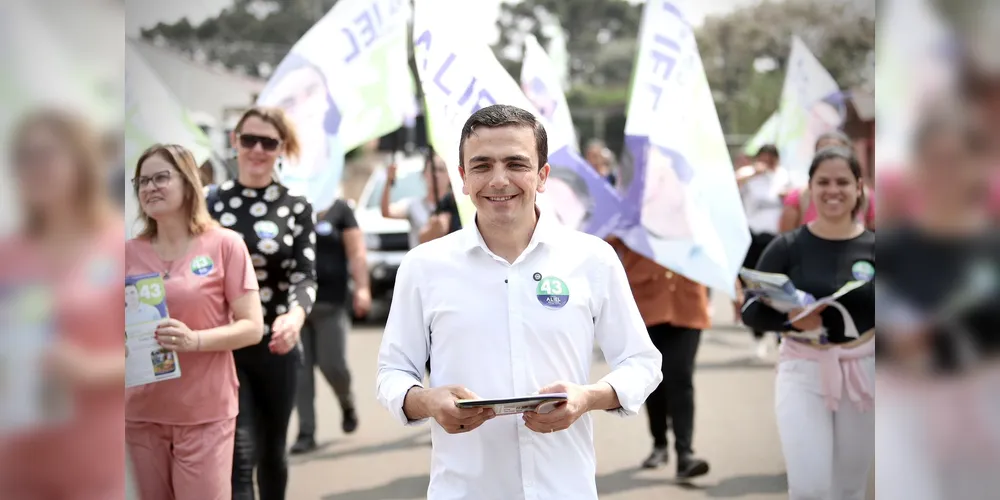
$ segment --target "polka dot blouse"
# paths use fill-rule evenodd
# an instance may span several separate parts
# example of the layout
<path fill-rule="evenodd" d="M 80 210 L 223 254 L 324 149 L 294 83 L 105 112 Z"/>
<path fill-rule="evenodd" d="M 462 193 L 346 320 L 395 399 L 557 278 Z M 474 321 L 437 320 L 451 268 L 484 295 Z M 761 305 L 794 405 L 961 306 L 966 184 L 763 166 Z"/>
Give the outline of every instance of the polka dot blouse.
<path fill-rule="evenodd" d="M 214 196 L 209 197 L 209 211 L 222 226 L 240 233 L 249 249 L 259 285 L 265 325 L 265 335 L 270 334 L 270 327 L 277 317 L 296 305 L 301 305 L 309 314 L 316 297 L 317 284 L 315 266 L 315 216 L 311 206 L 304 197 L 291 195 L 286 187 L 275 182 L 263 189 L 247 188 L 230 179 L 221 185 Z"/>

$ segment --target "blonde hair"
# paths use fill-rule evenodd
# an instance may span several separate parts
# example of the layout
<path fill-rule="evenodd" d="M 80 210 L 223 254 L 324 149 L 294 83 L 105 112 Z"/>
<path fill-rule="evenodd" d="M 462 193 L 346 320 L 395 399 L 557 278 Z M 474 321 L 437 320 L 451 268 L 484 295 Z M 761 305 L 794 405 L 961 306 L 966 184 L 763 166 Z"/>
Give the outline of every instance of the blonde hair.
<path fill-rule="evenodd" d="M 275 107 L 264 107 L 258 106 L 250 109 L 245 112 L 237 123 L 235 130 L 236 134 L 240 134 L 245 123 L 250 117 L 256 117 L 275 127 L 277 130 L 283 146 L 285 156 L 294 159 L 298 159 L 301 152 L 301 146 L 295 125 L 288 117 L 283 109 Z"/>
<path fill-rule="evenodd" d="M 22 156 L 29 135 L 39 129 L 51 131 L 58 139 L 76 165 L 78 178 L 75 201 L 78 205 L 84 220 L 83 224 L 87 225 L 96 230 L 113 211 L 106 180 L 108 172 L 101 140 L 95 128 L 83 117 L 63 110 L 51 109 L 41 109 L 26 115 L 15 128 L 13 135 L 13 161 L 16 165 Z M 37 235 L 44 232 L 46 222 L 38 211 L 26 206 L 25 213 L 25 230 L 28 234 Z"/>
<path fill-rule="evenodd" d="M 155 156 L 167 161 L 177 170 L 184 182 L 184 196 L 183 205 L 189 217 L 188 228 L 190 234 L 195 235 L 201 234 L 218 225 L 210 216 L 203 192 L 203 188 L 197 163 L 191 152 L 182 146 L 173 144 L 155 144 L 142 153 L 136 164 L 134 178 L 139 179 L 142 165 L 145 161 Z M 140 211 L 139 219 L 143 224 L 143 230 L 138 234 L 137 238 L 153 240 L 157 235 L 157 223 L 144 212 Z M 139 199 L 139 184 L 135 183 L 133 187 L 137 199 Z"/>

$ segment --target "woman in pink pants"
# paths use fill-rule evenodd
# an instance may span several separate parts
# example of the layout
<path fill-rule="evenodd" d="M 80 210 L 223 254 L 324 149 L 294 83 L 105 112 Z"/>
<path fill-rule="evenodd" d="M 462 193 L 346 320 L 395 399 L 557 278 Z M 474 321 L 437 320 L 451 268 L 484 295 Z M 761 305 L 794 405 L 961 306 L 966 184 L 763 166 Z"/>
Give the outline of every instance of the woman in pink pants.
<path fill-rule="evenodd" d="M 257 281 L 248 250 L 238 234 L 218 226 L 208 214 L 195 161 L 189 151 L 177 145 L 155 145 L 139 158 L 132 183 L 141 208 L 142 233 L 126 243 L 126 275 L 160 273 L 164 280 L 168 316 L 155 331 L 158 343 L 165 349 L 176 352 L 182 377 L 131 388 L 126 391 L 126 439 L 142 500 L 230 500 L 235 421 L 238 411 L 238 387 L 232 350 L 259 342 L 264 331 Z"/>
<path fill-rule="evenodd" d="M 24 118 L 15 128 L 10 147 L 14 189 L 23 222 L 17 232 L 0 242 L 0 326 L 5 337 L 0 344 L 7 354 L 43 368 L 39 378 L 19 376 L 12 380 L 18 384 L 44 381 L 29 391 L 36 403 L 0 406 L 0 499 L 46 499 L 98 500 L 124 497 L 124 431 L 122 427 L 124 363 L 121 327 L 124 308 L 122 293 L 124 270 L 121 255 L 122 216 L 112 203 L 105 184 L 106 159 L 102 157 L 94 128 L 81 118 L 58 110 L 39 110 Z M 46 359 L 38 359 L 16 346 L 46 345 Z M 11 422 L 11 413 L 21 413 L 17 422 Z"/>

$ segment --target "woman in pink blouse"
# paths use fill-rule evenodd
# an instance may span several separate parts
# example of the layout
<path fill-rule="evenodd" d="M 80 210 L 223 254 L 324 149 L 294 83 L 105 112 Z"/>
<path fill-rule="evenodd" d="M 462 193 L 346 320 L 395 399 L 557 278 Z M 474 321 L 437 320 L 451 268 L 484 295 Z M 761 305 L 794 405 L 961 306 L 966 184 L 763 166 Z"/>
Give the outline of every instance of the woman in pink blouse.
<path fill-rule="evenodd" d="M 22 226 L 14 234 L 0 242 L 0 327 L 6 339 L 0 341 L 6 353 L 40 368 L 38 378 L 22 375 L 13 380 L 19 384 L 42 382 L 34 387 L 22 386 L 34 401 L 14 404 L 0 402 L 0 499 L 62 499 L 99 500 L 124 497 L 125 469 L 124 430 L 122 426 L 124 365 L 121 325 L 125 306 L 121 298 L 124 272 L 121 254 L 122 217 L 107 194 L 105 176 L 107 160 L 102 156 L 96 131 L 82 118 L 57 110 L 39 110 L 24 118 L 13 131 L 10 162 Z M 22 418 L 11 427 L 11 413 L 21 413 Z M 38 351 L 24 346 L 46 346 L 43 358 Z"/>
<path fill-rule="evenodd" d="M 196 162 L 189 151 L 176 145 L 156 145 L 144 152 L 137 163 L 133 184 L 145 229 L 126 245 L 126 275 L 161 274 L 164 280 L 168 317 L 156 330 L 156 339 L 163 348 L 176 352 L 182 377 L 131 388 L 126 391 L 126 440 L 143 500 L 230 500 L 235 419 L 238 412 L 238 386 L 232 350 L 258 343 L 264 332 L 257 280 L 248 250 L 238 234 L 218 226 L 207 212 Z"/>

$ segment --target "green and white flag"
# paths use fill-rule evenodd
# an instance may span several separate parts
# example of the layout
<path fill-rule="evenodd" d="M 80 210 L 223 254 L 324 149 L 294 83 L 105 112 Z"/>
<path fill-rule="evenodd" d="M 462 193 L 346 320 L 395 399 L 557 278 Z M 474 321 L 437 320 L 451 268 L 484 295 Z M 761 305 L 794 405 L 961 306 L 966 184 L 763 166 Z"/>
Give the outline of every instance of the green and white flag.
<path fill-rule="evenodd" d="M 837 129 L 843 121 L 843 97 L 835 80 L 812 53 L 801 39 L 796 36 L 793 40 L 779 110 L 780 120 L 777 143 L 783 165 L 791 174 L 795 183 L 802 185 L 806 183 L 809 165 L 814 153 L 815 140 L 824 133 Z"/>
<path fill-rule="evenodd" d="M 755 156 L 761 147 L 767 144 L 773 144 L 776 142 L 780 121 L 780 116 L 777 111 L 770 116 L 750 140 L 743 146 L 743 153 L 751 158 Z"/>

